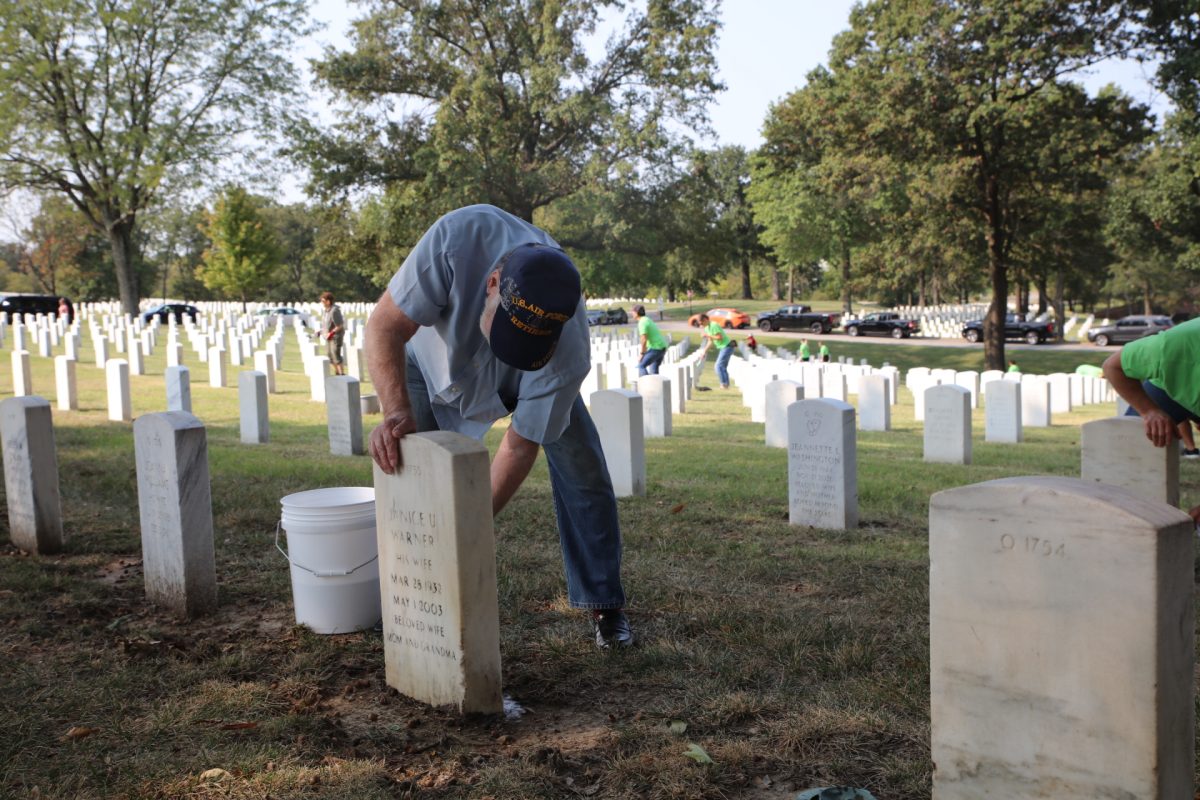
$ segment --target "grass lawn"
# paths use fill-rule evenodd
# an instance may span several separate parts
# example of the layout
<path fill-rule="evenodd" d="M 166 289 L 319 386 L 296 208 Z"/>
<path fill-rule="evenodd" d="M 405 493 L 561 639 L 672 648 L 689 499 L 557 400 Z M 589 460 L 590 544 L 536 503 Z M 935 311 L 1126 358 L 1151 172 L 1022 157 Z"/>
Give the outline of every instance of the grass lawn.
<path fill-rule="evenodd" d="M 927 501 L 934 491 L 1000 477 L 1033 474 L 1079 475 L 1079 424 L 1112 414 L 1109 404 L 1057 417 L 1053 428 L 1029 430 L 1019 446 L 984 443 L 982 410 L 975 412 L 974 464 L 965 467 L 922 463 L 921 431 L 905 389 L 890 432 L 858 434 L 860 526 L 834 532 L 788 526 L 786 452 L 763 447 L 763 425 L 752 423 L 736 392 L 698 392 L 668 438 L 647 440 L 648 495 L 620 501 L 630 613 L 642 645 L 625 653 L 596 652 L 585 617 L 567 607 L 544 459 L 496 523 L 504 691 L 528 711 L 520 720 L 458 716 L 399 697 L 383 683 L 382 642 L 376 633 L 318 636 L 293 623 L 287 563 L 272 544 L 282 496 L 309 488 L 371 484 L 370 460 L 329 456 L 323 406 L 312 402 L 291 332 L 279 389 L 271 398 L 271 443 L 260 447 L 239 444 L 236 388 L 214 389 L 189 350 L 194 411 L 207 425 L 220 604 L 217 615 L 181 623 L 144 603 L 131 426 L 106 420 L 103 372 L 94 367 L 86 340 L 78 370 L 80 412 L 54 412 L 67 549 L 63 555 L 30 558 L 7 544 L 7 519 L 0 519 L 0 681 L 7 711 L 0 729 L 0 796 L 54 798 L 745 798 L 787 798 L 813 786 L 861 785 L 883 800 L 929 798 Z M 898 364 L 965 367 L 978 350 L 847 343 L 834 352 Z M 149 358 L 150 375 L 132 378 L 135 415 L 165 409 L 162 354 Z M 1031 371 L 1073 370 L 1079 355 L 1047 351 L 1021 363 Z M 1200 502 L 1200 463 L 1182 463 L 1184 505 Z M 53 362 L 33 357 L 34 389 L 53 399 Z M 714 762 L 702 765 L 682 754 L 694 743 Z M 0 369 L 0 397 L 12 393 L 9 371 Z M 504 426 L 486 439 L 493 450 Z"/>

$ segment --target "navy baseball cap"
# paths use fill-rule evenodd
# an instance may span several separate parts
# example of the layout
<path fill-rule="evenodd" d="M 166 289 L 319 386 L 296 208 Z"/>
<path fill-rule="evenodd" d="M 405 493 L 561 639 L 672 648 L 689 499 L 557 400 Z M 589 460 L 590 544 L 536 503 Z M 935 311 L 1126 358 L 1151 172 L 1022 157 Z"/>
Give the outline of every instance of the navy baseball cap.
<path fill-rule="evenodd" d="M 496 266 L 499 270 L 499 303 L 493 319 L 489 337 L 489 344 L 494 355 L 505 364 L 526 371 L 541 369 L 549 361 L 555 350 L 563 325 L 575 314 L 581 295 L 581 284 L 579 274 L 571 259 L 561 250 L 544 244 L 531 243 L 518 246 L 500 259 Z"/>

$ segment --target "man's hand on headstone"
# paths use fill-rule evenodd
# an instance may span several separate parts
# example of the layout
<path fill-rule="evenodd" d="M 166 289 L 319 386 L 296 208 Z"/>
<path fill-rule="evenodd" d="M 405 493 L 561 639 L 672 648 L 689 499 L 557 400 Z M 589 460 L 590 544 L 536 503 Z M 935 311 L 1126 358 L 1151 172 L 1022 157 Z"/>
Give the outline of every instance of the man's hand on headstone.
<path fill-rule="evenodd" d="M 1177 433 L 1176 424 L 1166 413 L 1159 409 L 1154 409 L 1143 415 L 1144 427 L 1147 438 L 1157 447 L 1164 447 L 1171 443 Z"/>
<path fill-rule="evenodd" d="M 384 419 L 371 433 L 369 439 L 371 456 L 384 472 L 392 474 L 401 464 L 399 441 L 404 435 L 417 432 L 417 426 L 410 412 L 405 410 L 387 414 Z"/>

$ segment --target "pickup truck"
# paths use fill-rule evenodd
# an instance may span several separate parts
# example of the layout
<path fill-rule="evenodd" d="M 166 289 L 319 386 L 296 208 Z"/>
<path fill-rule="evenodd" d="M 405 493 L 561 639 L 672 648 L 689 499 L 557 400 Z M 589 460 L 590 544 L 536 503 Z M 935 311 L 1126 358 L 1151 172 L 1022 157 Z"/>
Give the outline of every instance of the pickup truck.
<path fill-rule="evenodd" d="M 1019 314 L 1009 313 L 1006 318 L 1004 336 L 1005 340 L 1023 340 L 1030 345 L 1042 343 L 1054 337 L 1054 323 L 1049 321 L 1045 322 L 1025 321 Z M 966 323 L 962 329 L 962 335 L 969 342 L 975 343 L 981 341 L 983 337 L 983 320 L 977 320 Z"/>
<path fill-rule="evenodd" d="M 813 312 L 809 305 L 791 305 L 782 307 L 773 312 L 766 312 L 758 314 L 757 323 L 759 328 L 766 332 L 785 329 L 806 330 L 814 334 L 830 333 L 839 323 L 840 315 L 835 313 Z"/>
<path fill-rule="evenodd" d="M 850 336 L 873 334 L 889 336 L 893 338 L 906 338 L 920 331 L 920 326 L 917 321 L 905 318 L 899 314 L 891 312 L 875 312 L 858 319 L 847 321 L 844 325 L 845 332 Z"/>

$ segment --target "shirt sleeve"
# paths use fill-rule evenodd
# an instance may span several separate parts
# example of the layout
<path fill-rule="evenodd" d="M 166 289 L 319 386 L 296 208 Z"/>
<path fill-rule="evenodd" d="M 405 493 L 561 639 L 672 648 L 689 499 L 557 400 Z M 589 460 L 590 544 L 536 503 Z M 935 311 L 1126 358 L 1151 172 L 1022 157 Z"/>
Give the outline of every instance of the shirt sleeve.
<path fill-rule="evenodd" d="M 1139 381 L 1161 379 L 1161 356 L 1164 342 L 1163 333 L 1130 342 L 1122 348 L 1120 356 L 1121 367 L 1126 376 Z"/>
<path fill-rule="evenodd" d="M 331 329 L 344 327 L 344 318 L 340 307 L 334 307 L 332 310 Z"/>
<path fill-rule="evenodd" d="M 454 272 L 450 249 L 451 236 L 444 221 L 439 221 L 424 234 L 388 284 L 388 292 L 399 309 L 418 325 L 429 326 L 438 320 L 448 304 L 454 277 Z"/>

